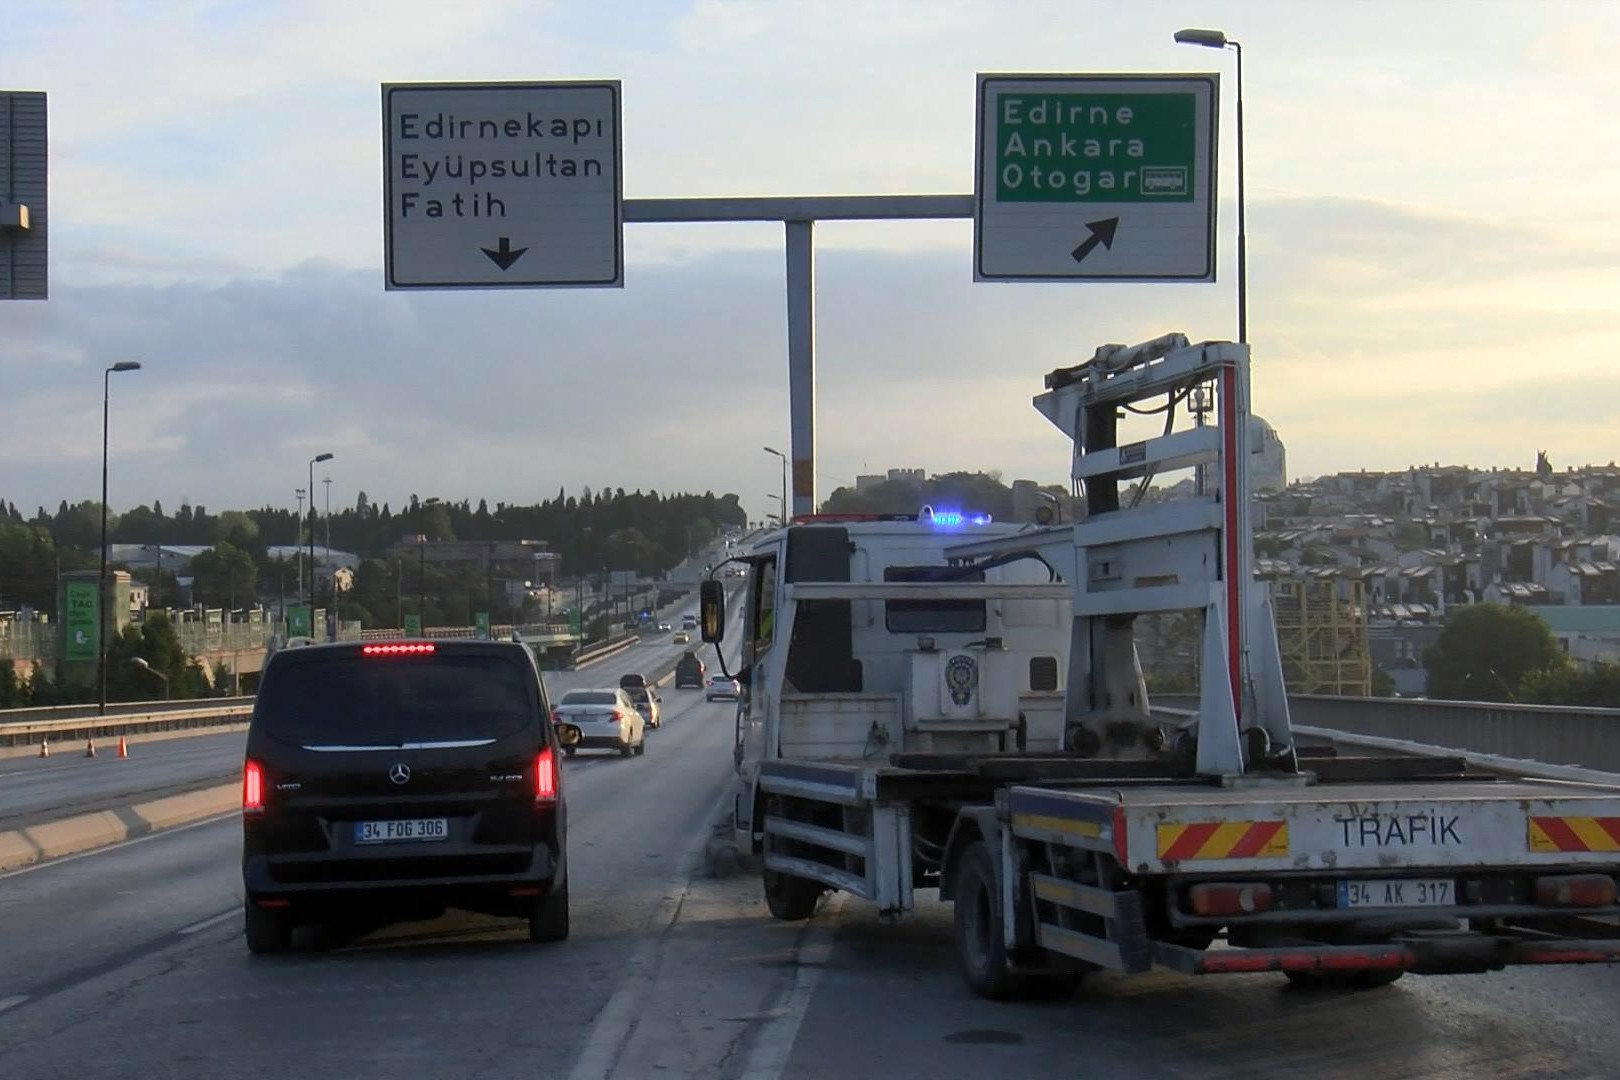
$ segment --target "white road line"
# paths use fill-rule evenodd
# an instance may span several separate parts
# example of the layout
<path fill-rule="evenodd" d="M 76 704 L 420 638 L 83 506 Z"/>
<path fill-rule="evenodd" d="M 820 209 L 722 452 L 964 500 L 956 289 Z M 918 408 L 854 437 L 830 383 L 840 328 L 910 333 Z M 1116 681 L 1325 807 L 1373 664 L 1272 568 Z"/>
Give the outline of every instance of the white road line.
<path fill-rule="evenodd" d="M 674 923 L 689 887 L 692 869 L 686 867 L 680 874 L 665 885 L 659 909 L 647 928 L 647 937 L 631 958 L 628 971 L 588 1032 L 580 1057 L 569 1075 L 569 1080 L 604 1080 L 609 1077 L 640 1017 L 652 988 L 652 974 L 656 967 L 664 935 Z"/>
<path fill-rule="evenodd" d="M 778 1080 L 788 1063 L 800 1028 L 830 955 L 836 933 L 836 924 L 846 898 L 844 893 L 835 893 L 827 897 L 796 950 L 797 967 L 794 980 L 766 1015 L 771 1016 L 754 1040 L 741 1073 L 742 1080 Z"/>
<path fill-rule="evenodd" d="M 180 929 L 176 933 L 180 935 L 190 935 L 210 928 L 232 918 L 241 918 L 241 909 L 233 908 Z"/>
<path fill-rule="evenodd" d="M 0 999 L 0 1012 L 4 1012 L 8 1010 L 24 1003 L 29 1000 L 29 995 L 14 995 Z"/>
<path fill-rule="evenodd" d="M 649 922 L 646 938 L 632 956 L 627 973 L 588 1031 L 579 1059 L 569 1074 L 569 1080 L 605 1080 L 610 1077 L 639 1020 L 652 990 L 664 936 L 676 920 L 699 864 L 695 856 L 665 885 L 659 910 Z M 730 802 L 729 784 L 723 787 L 721 797 L 702 820 L 699 834 L 706 841 L 714 822 Z"/>
<path fill-rule="evenodd" d="M 240 816 L 240 811 L 232 810 L 221 814 L 184 825 L 158 830 L 139 837 L 109 845 L 34 863 L 24 867 L 0 873 L 0 881 L 41 870 L 48 869 L 89 857 L 97 856 L 168 836 Z"/>

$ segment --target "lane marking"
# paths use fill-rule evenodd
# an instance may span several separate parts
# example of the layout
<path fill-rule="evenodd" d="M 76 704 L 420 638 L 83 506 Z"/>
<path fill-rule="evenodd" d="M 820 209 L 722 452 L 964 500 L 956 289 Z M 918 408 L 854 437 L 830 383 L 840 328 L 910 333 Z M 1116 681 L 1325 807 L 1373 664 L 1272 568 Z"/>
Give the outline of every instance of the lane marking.
<path fill-rule="evenodd" d="M 800 942 L 795 955 L 796 968 L 794 980 L 784 991 L 766 1015 L 770 1016 L 753 1041 L 740 1075 L 743 1080 L 777 1080 L 787 1067 L 802 1024 L 825 968 L 829 963 L 846 894 L 835 892 L 827 896 Z"/>
<path fill-rule="evenodd" d="M 208 929 L 229 919 L 243 917 L 240 908 L 233 908 L 207 918 L 176 931 L 177 935 L 190 935 Z"/>
<path fill-rule="evenodd" d="M 665 884 L 658 911 L 646 924 L 649 935 L 634 952 L 618 987 L 588 1031 L 578 1060 L 568 1075 L 569 1080 L 605 1080 L 610 1077 L 629 1042 L 652 991 L 665 937 L 676 921 L 691 887 L 691 881 L 701 868 L 700 853 L 714 822 L 729 804 L 731 796 L 728 784 L 723 784 L 720 798 L 701 820 L 698 852 L 689 856 L 676 876 Z"/>
<path fill-rule="evenodd" d="M 28 995 L 25 994 L 21 995 L 16 995 L 0 998 L 0 1012 L 4 1012 L 26 1002 L 30 999 Z"/>
<path fill-rule="evenodd" d="M 240 810 L 234 809 L 211 817 L 181 825 L 154 831 L 141 836 L 109 845 L 34 863 L 27 866 L 0 873 L 0 881 L 41 870 L 47 869 L 94 856 L 100 855 L 205 826 L 240 818 Z"/>

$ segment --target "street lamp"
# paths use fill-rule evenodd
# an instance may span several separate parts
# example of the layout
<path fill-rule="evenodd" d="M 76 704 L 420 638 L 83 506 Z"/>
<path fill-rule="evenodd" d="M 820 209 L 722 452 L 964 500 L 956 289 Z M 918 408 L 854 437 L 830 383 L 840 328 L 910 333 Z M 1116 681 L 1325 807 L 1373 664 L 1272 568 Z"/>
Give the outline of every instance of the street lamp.
<path fill-rule="evenodd" d="M 103 439 L 100 532 L 101 536 L 98 587 L 98 715 L 105 715 L 107 682 L 106 661 L 106 629 L 109 610 L 106 594 L 107 560 L 108 488 L 108 451 L 110 374 L 139 370 L 142 364 L 134 361 L 121 361 L 104 369 Z"/>
<path fill-rule="evenodd" d="M 139 656 L 131 658 L 132 664 L 154 675 L 163 681 L 164 687 L 164 700 L 168 701 L 170 697 L 170 681 L 169 676 L 151 666 L 147 660 Z"/>
<path fill-rule="evenodd" d="M 309 531 L 308 548 L 310 569 L 308 603 L 310 610 L 312 636 L 314 631 L 313 618 L 316 589 L 315 580 L 316 576 L 314 554 L 315 542 L 316 504 L 313 495 L 313 465 L 333 459 L 334 455 L 328 452 L 320 454 L 310 459 L 309 466 Z"/>
<path fill-rule="evenodd" d="M 773 448 L 766 446 L 763 451 L 781 458 L 782 480 L 781 484 L 782 490 L 780 498 L 782 503 L 782 512 L 780 520 L 785 527 L 786 521 L 785 516 L 788 503 L 788 483 L 787 479 L 788 469 L 788 459 L 782 452 Z"/>
<path fill-rule="evenodd" d="M 1247 343 L 1245 199 L 1244 194 L 1244 148 L 1241 45 L 1221 31 L 1206 29 L 1182 29 L 1175 32 L 1174 39 L 1177 43 L 1220 49 L 1232 48 L 1236 56 L 1236 142 L 1238 245 L 1238 337 L 1240 343 Z"/>
<path fill-rule="evenodd" d="M 785 503 L 781 496 L 771 493 L 766 493 L 766 499 L 776 499 L 780 503 L 777 518 L 779 526 L 785 525 Z"/>

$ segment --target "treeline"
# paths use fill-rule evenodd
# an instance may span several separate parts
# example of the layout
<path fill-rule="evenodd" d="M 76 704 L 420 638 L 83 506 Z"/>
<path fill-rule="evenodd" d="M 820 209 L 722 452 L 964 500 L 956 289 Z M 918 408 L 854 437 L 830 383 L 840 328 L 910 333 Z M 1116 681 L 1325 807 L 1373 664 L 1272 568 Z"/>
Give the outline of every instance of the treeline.
<path fill-rule="evenodd" d="M 586 488 L 577 497 L 560 489 L 555 497 L 534 505 L 421 499 L 414 495 L 398 510 L 360 493 L 353 505 L 334 510 L 328 521 L 323 506 L 314 527 L 317 547 L 330 546 L 361 555 L 360 584 L 380 608 L 383 595 L 399 596 L 453 587 L 464 595 L 442 598 L 445 612 L 465 610 L 467 603 L 488 604 L 490 597 L 466 597 L 466 583 L 429 571 L 424 580 L 398 580 L 410 571 L 386 564 L 388 550 L 404 538 L 425 535 L 431 540 L 541 540 L 562 557 L 559 572 L 564 578 L 614 569 L 656 575 L 672 567 L 726 526 L 744 526 L 747 520 L 736 495 L 612 491 Z M 109 542 L 116 544 L 216 546 L 192 562 L 197 603 L 241 608 L 257 596 L 274 596 L 297 587 L 292 564 L 270 558 L 268 548 L 307 542 L 310 536 L 292 508 L 272 507 L 211 513 L 204 507 L 185 504 L 172 516 L 158 502 L 109 515 Z M 0 610 L 26 605 L 53 611 L 60 571 L 96 568 L 101 510 L 96 502 L 61 503 L 54 515 L 42 508 L 26 519 L 14 504 L 0 500 Z M 180 583 L 138 560 L 127 567 L 138 580 L 154 582 L 160 604 L 174 605 Z"/>
<path fill-rule="evenodd" d="M 923 480 L 904 478 L 886 479 L 863 490 L 847 487 L 837 488 L 825 501 L 821 512 L 845 514 L 916 514 L 923 505 L 973 514 L 990 514 L 995 521 L 1013 521 L 1013 493 L 1011 487 L 1003 483 L 999 473 L 956 472 L 933 476 Z M 1068 497 L 1060 486 L 1044 486 L 1040 490 L 1062 498 Z"/>

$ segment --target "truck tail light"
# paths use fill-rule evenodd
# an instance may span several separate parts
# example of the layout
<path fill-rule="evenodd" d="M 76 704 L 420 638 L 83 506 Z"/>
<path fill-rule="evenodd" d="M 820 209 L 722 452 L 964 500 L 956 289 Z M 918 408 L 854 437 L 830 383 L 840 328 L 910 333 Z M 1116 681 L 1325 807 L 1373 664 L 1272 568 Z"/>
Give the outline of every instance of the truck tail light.
<path fill-rule="evenodd" d="M 554 804 L 557 799 L 557 774 L 555 758 L 550 747 L 545 747 L 537 755 L 535 769 L 535 805 L 545 805 Z"/>
<path fill-rule="evenodd" d="M 1534 883 L 1534 895 L 1537 903 L 1544 906 L 1571 907 L 1603 907 L 1615 904 L 1617 893 L 1616 881 L 1611 876 L 1600 874 L 1539 876 Z"/>
<path fill-rule="evenodd" d="M 1188 892 L 1189 905 L 1193 913 L 1200 916 L 1232 916 L 1252 914 L 1270 910 L 1273 903 L 1273 891 L 1268 883 L 1204 883 L 1193 886 Z"/>
<path fill-rule="evenodd" d="M 1128 871 L 1130 867 L 1128 857 L 1126 818 L 1123 806 L 1116 806 L 1112 809 L 1111 818 L 1111 827 L 1113 847 L 1120 867 Z"/>
<path fill-rule="evenodd" d="M 255 761 L 248 759 L 244 763 L 242 797 L 242 810 L 245 815 L 261 814 L 264 810 L 264 780 L 262 767 Z"/>

